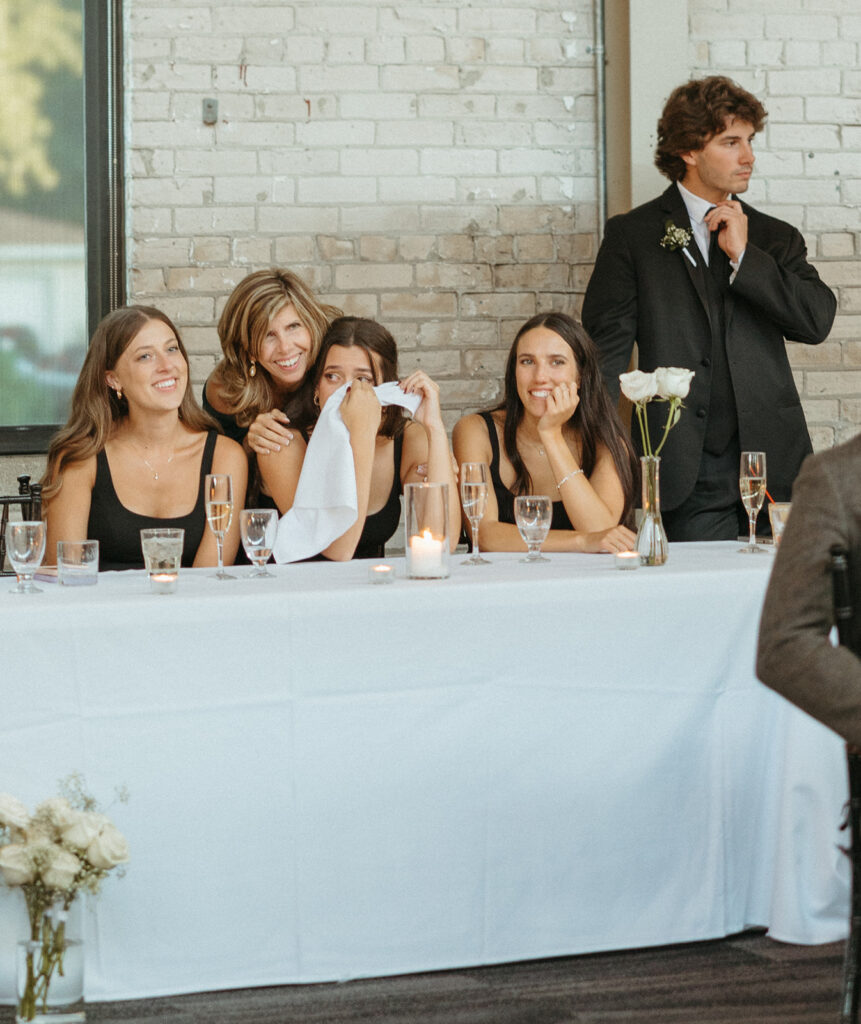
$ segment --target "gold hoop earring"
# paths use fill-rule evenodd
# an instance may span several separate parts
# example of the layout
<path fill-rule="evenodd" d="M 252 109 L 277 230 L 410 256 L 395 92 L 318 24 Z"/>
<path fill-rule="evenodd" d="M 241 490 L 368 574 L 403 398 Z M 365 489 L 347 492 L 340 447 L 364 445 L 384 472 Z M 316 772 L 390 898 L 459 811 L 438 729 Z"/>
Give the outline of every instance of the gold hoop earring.
<path fill-rule="evenodd" d="M 254 378 L 256 374 L 256 361 L 252 358 L 249 373 L 250 378 Z"/>
<path fill-rule="evenodd" d="M 320 409 L 319 393 L 315 391 L 313 398 L 313 404 L 315 408 Z"/>

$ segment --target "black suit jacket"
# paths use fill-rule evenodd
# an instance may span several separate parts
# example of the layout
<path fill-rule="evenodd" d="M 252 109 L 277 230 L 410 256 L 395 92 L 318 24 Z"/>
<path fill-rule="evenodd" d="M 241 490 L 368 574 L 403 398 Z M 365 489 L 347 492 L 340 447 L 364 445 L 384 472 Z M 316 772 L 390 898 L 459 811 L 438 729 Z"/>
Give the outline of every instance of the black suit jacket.
<path fill-rule="evenodd" d="M 613 397 L 619 397 L 619 375 L 627 370 L 635 341 L 639 348 L 639 367 L 648 372 L 659 366 L 679 366 L 696 371 L 680 422 L 671 432 L 662 454 L 662 504 L 668 511 L 678 506 L 692 491 L 697 478 L 711 397 L 711 341 L 709 304 L 701 268 L 692 266 L 681 250 L 671 251 L 660 246 L 668 222 L 690 229 L 690 221 L 680 191 L 673 183 L 661 196 L 627 213 L 609 219 L 581 312 L 584 325 L 602 352 L 602 372 Z M 725 298 L 725 346 L 736 404 L 741 449 L 766 451 L 769 490 L 775 500 L 788 500 L 793 480 L 812 445 L 786 353 L 785 339 L 811 344 L 822 343 L 831 328 L 836 308 L 835 297 L 806 260 L 806 248 L 799 232 L 790 225 L 742 204 L 748 219 L 748 244 L 739 270 Z M 648 408 L 652 444 L 660 438 L 667 406 L 653 401 Z M 693 236 L 687 249 L 699 265 L 704 262 Z M 634 440 L 639 449 L 640 439 L 635 429 Z"/>

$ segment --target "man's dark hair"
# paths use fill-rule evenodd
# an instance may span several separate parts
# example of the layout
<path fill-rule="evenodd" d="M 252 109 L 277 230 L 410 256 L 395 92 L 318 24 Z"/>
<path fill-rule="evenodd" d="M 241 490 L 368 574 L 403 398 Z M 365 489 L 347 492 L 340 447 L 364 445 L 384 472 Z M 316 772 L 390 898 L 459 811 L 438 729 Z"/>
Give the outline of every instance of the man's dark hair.
<path fill-rule="evenodd" d="M 730 119 L 737 119 L 751 124 L 755 132 L 761 132 L 768 114 L 757 98 L 725 76 L 713 76 L 691 80 L 675 89 L 668 99 L 657 125 L 658 139 L 655 156 L 655 164 L 661 173 L 675 182 L 684 178 L 687 167 L 679 154 L 701 149 L 715 135 L 723 131 Z"/>

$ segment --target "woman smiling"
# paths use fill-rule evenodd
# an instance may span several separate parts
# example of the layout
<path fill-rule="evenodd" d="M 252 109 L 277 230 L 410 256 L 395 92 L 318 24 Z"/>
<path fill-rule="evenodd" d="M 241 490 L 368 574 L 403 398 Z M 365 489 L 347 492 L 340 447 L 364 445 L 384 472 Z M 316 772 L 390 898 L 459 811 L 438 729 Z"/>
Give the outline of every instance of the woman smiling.
<path fill-rule="evenodd" d="M 507 358 L 504 399 L 494 410 L 461 418 L 452 435 L 457 462 L 483 462 L 489 465 L 492 485 L 480 530 L 481 549 L 509 551 L 526 550 L 514 520 L 514 497 L 521 494 L 545 494 L 554 499 L 550 533 L 542 546 L 545 551 L 615 551 L 631 549 L 636 538 L 627 525 L 632 515 L 636 463 L 633 450 L 601 379 L 596 348 L 580 324 L 564 313 L 545 313 L 532 318 L 520 328 Z"/>
<path fill-rule="evenodd" d="M 187 355 L 174 325 L 165 314 L 151 307 L 134 306 L 117 309 L 102 320 L 93 337 L 75 389 L 69 421 L 51 442 L 43 485 L 47 519 L 49 560 L 53 560 L 57 541 L 91 539 L 100 541 L 100 569 L 143 568 L 139 530 L 150 527 L 181 527 L 186 531 L 182 565 L 207 566 L 218 564 L 215 537 L 206 527 L 203 486 L 206 473 L 225 473 L 233 476 L 235 508 L 242 508 L 247 480 L 247 460 L 239 444 L 218 434 L 208 416 L 200 410 L 190 389 Z M 224 543 L 225 563 L 232 563 L 239 541 L 237 514 Z"/>

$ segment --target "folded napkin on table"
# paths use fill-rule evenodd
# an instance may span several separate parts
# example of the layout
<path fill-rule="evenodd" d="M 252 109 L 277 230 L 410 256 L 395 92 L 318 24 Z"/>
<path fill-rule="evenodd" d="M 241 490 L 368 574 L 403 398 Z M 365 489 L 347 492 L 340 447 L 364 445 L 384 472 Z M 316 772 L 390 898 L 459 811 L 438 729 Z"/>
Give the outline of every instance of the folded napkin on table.
<path fill-rule="evenodd" d="M 358 507 L 354 462 L 348 431 L 341 417 L 340 408 L 348 386 L 344 385 L 329 398 L 321 412 L 308 444 L 292 508 L 280 519 L 273 554 L 276 562 L 283 563 L 301 560 L 320 553 L 347 530 L 357 519 Z M 414 414 L 421 402 L 421 395 L 404 393 L 397 382 L 387 382 L 373 388 L 382 406 L 399 405 Z"/>

